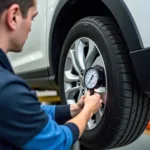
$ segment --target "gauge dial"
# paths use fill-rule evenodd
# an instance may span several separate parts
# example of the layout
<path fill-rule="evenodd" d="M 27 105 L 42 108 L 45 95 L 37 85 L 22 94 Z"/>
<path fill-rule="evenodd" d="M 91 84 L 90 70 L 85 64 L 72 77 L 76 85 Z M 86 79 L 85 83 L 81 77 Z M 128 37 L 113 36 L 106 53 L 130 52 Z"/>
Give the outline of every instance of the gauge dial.
<path fill-rule="evenodd" d="M 85 84 L 88 89 L 93 89 L 97 86 L 99 78 L 98 71 L 96 69 L 92 68 L 91 68 L 88 70 L 87 71 L 85 75 Z"/>

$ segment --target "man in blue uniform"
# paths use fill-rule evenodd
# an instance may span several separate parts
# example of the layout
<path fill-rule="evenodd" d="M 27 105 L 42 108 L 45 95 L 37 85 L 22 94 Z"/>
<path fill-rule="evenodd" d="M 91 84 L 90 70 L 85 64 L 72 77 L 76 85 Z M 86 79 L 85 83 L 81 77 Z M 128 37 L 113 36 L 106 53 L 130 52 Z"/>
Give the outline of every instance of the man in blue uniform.
<path fill-rule="evenodd" d="M 98 93 L 90 96 L 89 92 L 83 97 L 79 101 L 77 104 L 70 105 L 50 106 L 46 105 L 42 106 L 38 101 L 36 96 L 23 80 L 20 77 L 16 76 L 10 64 L 6 55 L 9 52 L 20 52 L 26 40 L 31 29 L 31 22 L 33 18 L 37 15 L 37 7 L 36 0 L 0 0 L 0 150 L 17 150 L 21 149 L 30 150 L 68 150 L 78 139 L 83 133 L 85 129 L 87 123 L 90 118 L 94 114 L 100 109 L 102 102 Z"/>

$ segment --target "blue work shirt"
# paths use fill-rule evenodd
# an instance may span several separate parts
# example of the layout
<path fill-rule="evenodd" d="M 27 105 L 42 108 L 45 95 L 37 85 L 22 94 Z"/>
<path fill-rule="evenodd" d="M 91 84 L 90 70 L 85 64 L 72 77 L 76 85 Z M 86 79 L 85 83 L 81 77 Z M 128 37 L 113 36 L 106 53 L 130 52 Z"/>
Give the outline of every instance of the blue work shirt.
<path fill-rule="evenodd" d="M 69 150 L 72 145 L 77 141 L 79 134 L 79 130 L 77 126 L 72 123 L 68 123 L 64 124 L 67 120 L 71 119 L 70 110 L 70 105 L 49 106 L 51 105 L 41 105 L 36 96 L 32 91 L 28 85 L 19 77 L 15 74 L 7 57 L 4 52 L 0 48 L 0 150 L 17 150 L 21 149 L 28 150 Z"/>

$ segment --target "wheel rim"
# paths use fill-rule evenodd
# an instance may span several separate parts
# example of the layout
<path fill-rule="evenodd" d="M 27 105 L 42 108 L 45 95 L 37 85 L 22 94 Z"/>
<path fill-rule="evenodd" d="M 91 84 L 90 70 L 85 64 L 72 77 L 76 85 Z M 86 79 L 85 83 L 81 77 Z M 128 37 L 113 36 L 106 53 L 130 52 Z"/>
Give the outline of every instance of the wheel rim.
<path fill-rule="evenodd" d="M 107 102 L 107 79 L 106 70 L 103 58 L 98 47 L 97 46 L 92 40 L 88 38 L 83 37 L 78 39 L 77 39 L 72 45 L 67 55 L 65 64 L 64 73 L 64 85 L 65 95 L 67 102 L 67 104 L 71 104 L 76 103 L 85 92 L 87 92 L 87 88 L 85 86 L 84 79 L 84 75 L 87 69 L 96 65 L 99 65 L 104 68 L 105 73 L 105 77 L 106 87 L 102 87 L 95 90 L 95 92 L 100 93 L 103 100 L 103 105 L 101 109 L 99 111 L 94 117 L 90 119 L 87 125 L 86 130 L 91 130 L 97 127 L 98 124 L 100 123 L 104 113 Z"/>

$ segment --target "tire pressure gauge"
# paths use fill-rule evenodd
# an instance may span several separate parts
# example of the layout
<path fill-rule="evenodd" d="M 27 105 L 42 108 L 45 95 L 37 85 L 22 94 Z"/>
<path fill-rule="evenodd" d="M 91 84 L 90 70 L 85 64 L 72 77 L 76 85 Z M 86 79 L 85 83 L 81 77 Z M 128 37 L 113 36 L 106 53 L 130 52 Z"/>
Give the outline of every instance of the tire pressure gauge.
<path fill-rule="evenodd" d="M 94 93 L 94 89 L 99 88 L 101 86 L 105 86 L 105 76 L 103 67 L 97 65 L 97 66 L 92 67 L 90 68 L 86 71 L 84 81 L 85 79 L 85 84 L 88 90 L 90 90 L 90 95 L 93 95 Z"/>

